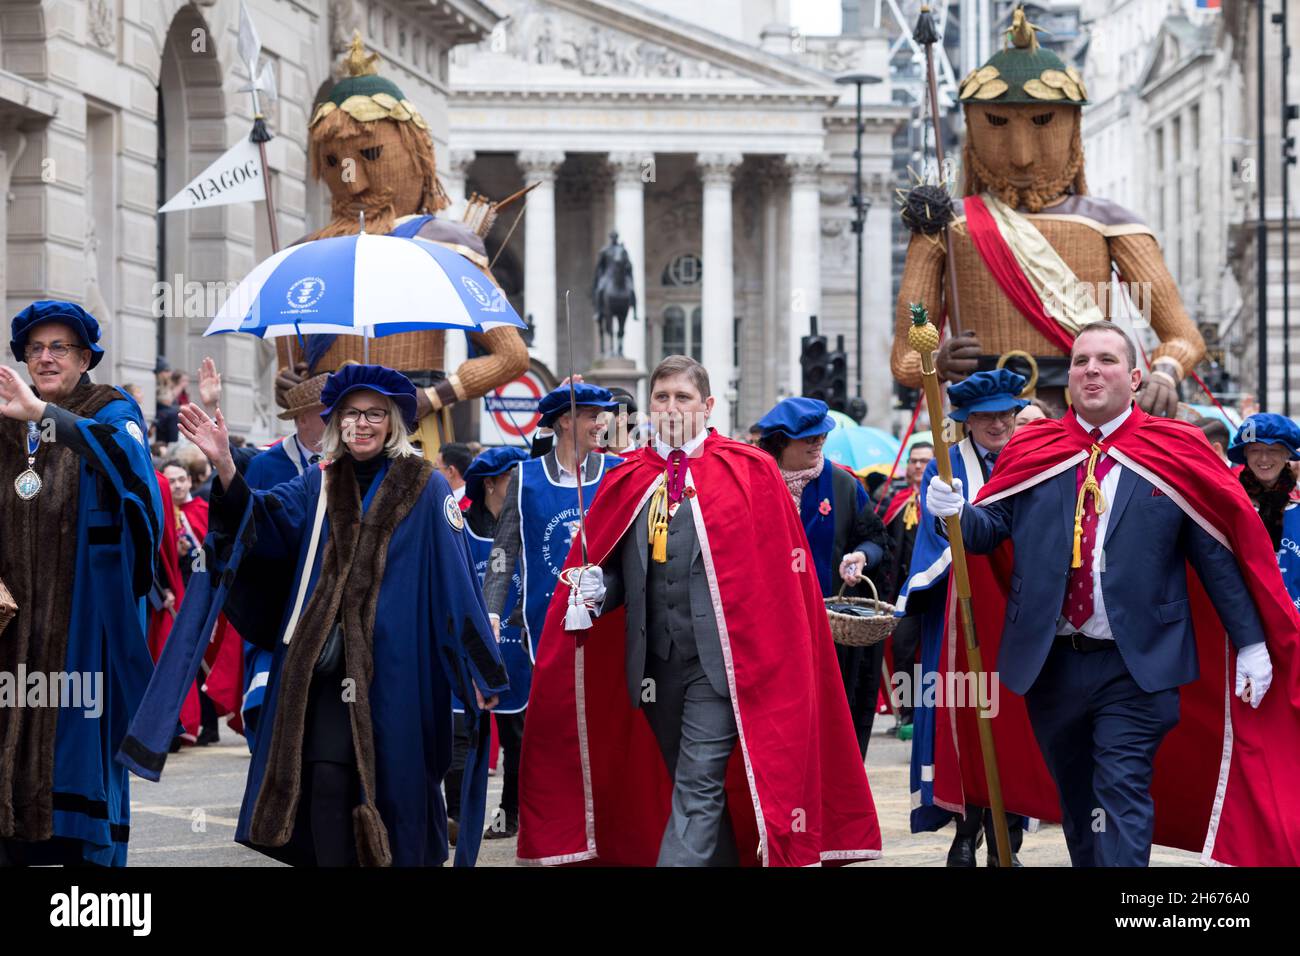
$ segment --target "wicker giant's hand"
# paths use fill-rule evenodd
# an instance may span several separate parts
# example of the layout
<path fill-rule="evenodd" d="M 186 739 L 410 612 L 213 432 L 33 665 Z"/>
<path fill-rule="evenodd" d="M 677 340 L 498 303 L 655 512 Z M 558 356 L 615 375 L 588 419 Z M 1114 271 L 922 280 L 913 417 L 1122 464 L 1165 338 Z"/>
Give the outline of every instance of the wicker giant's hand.
<path fill-rule="evenodd" d="M 1174 417 L 1179 399 L 1176 381 L 1172 374 L 1161 369 L 1158 362 L 1156 367 L 1146 375 L 1136 395 L 1137 406 L 1149 414 L 1161 417 Z"/>
<path fill-rule="evenodd" d="M 935 359 L 936 370 L 941 380 L 951 382 L 960 382 L 976 371 L 978 367 L 978 356 L 982 354 L 980 342 L 974 330 L 965 330 L 960 336 L 950 336 L 941 344 Z"/>

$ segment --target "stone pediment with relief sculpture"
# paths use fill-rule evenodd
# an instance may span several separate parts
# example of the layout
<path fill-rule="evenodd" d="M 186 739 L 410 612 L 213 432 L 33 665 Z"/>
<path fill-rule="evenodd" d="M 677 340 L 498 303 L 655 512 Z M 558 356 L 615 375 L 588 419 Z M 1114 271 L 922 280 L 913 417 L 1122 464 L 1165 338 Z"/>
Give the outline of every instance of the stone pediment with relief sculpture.
<path fill-rule="evenodd" d="M 658 14 L 641 4 L 604 0 L 587 4 L 577 0 L 496 0 L 495 7 L 506 17 L 489 38 L 478 45 L 457 47 L 452 54 L 452 87 L 459 89 L 506 85 L 533 88 L 551 85 L 564 86 L 593 79 L 604 81 L 601 85 L 698 86 L 701 80 L 734 88 L 802 85 L 819 79 L 794 64 L 787 65 L 750 47 L 744 48 L 697 26 Z"/>

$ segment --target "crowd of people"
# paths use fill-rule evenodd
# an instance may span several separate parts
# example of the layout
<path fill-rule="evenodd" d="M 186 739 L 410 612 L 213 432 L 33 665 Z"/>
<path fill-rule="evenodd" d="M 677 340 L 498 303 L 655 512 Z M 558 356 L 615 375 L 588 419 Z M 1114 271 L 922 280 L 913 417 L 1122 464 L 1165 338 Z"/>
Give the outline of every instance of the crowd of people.
<path fill-rule="evenodd" d="M 1031 819 L 1059 818 L 1075 865 L 1143 865 L 1162 830 L 1152 798 L 1154 756 L 1209 669 L 1189 562 L 1231 650 L 1238 740 L 1257 718 L 1281 745 L 1295 716 L 1296 605 L 1300 600 L 1300 427 L 1282 415 L 1252 414 L 1233 431 L 1215 418 L 1196 427 L 1147 415 L 1131 403 L 1141 376 L 1128 337 L 1107 322 L 1081 329 L 1071 359 L 1068 412 L 1022 396 L 1026 380 L 1008 369 L 973 373 L 947 390 L 957 443 L 910 442 L 894 470 L 857 474 L 823 454 L 835 422 L 823 401 L 784 398 L 738 442 L 714 430 L 708 370 L 685 355 L 666 358 L 648 377 L 649 416 L 639 415 L 634 399 L 575 377 L 541 398 L 530 447 L 416 446 L 417 390 L 403 373 L 358 363 L 292 383 L 279 416 L 294 432 L 264 449 L 235 440 L 224 423 L 219 370 L 204 359 L 192 401 L 187 375 L 159 365 L 158 419 L 147 431 L 136 396 L 89 380 L 102 353 L 96 319 L 72 303 L 40 301 L 13 319 L 10 347 L 31 381 L 0 367 L 0 463 L 16 481 L 0 507 L 0 576 L 18 607 L 0 645 L 0 669 L 106 674 L 107 701 L 96 720 L 58 719 L 76 708 L 0 708 L 0 864 L 125 863 L 131 818 L 127 768 L 156 780 L 170 750 L 216 741 L 223 720 L 246 737 L 252 755 L 235 840 L 299 865 L 429 865 L 474 863 L 480 840 L 517 837 L 520 860 L 678 866 L 838 864 L 878 857 L 882 840 L 864 762 L 881 700 L 889 700 L 900 738 L 911 740 L 912 829 L 956 828 L 947 865 L 972 867 L 986 838 L 988 866 L 1014 865 Z M 971 557 L 985 661 L 1025 706 L 1001 721 L 1027 719 L 1044 783 L 1031 800 L 1007 784 L 1011 859 L 998 858 L 990 802 L 950 704 L 919 693 L 917 675 L 959 668 L 950 536 L 958 525 Z M 898 615 L 891 639 L 866 646 L 833 642 L 824 602 L 841 596 L 877 596 Z M 498 742 L 504 752 L 501 806 L 488 815 L 485 779 Z M 1259 772 L 1240 801 L 1262 804 L 1285 779 Z M 1283 809 L 1272 822 L 1293 838 L 1296 815 Z M 1286 685 L 1261 712 L 1275 671 Z"/>

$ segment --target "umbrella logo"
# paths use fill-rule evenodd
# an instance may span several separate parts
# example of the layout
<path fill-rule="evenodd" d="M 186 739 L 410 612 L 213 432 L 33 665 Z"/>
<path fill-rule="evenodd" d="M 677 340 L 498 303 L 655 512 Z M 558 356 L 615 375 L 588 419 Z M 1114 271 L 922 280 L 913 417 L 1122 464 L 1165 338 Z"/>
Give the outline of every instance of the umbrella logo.
<path fill-rule="evenodd" d="M 504 297 L 498 292 L 494 295 L 489 295 L 477 281 L 468 276 L 461 276 L 461 283 L 470 295 L 484 311 L 495 312 L 503 312 L 505 307 Z"/>
<path fill-rule="evenodd" d="M 323 296 L 326 288 L 322 278 L 314 276 L 308 276 L 295 281 L 289 288 L 286 295 L 290 314 L 310 311 L 318 303 Z"/>

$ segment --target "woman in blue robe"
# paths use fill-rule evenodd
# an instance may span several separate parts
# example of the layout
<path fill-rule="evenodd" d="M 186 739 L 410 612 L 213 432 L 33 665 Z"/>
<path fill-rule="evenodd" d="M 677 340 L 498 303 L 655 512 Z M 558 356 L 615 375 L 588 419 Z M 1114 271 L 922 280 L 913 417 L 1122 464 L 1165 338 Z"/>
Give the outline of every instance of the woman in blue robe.
<path fill-rule="evenodd" d="M 1300 609 L 1300 498 L 1297 492 L 1297 479 L 1291 463 L 1300 460 L 1300 427 L 1284 416 L 1272 413 L 1251 415 L 1242 423 L 1226 453 L 1230 460 L 1244 467 L 1238 477 L 1269 532 L 1286 587 L 1293 602 Z"/>
<path fill-rule="evenodd" d="M 447 820 L 441 785 L 452 755 L 452 694 L 471 702 L 471 736 L 477 750 L 487 731 L 480 712 L 493 706 L 508 684 L 465 540 L 463 516 L 446 482 L 408 442 L 416 411 L 414 386 L 401 374 L 379 366 L 350 365 L 333 374 L 322 392 L 325 464 L 268 491 L 252 491 L 233 467 L 221 413 L 214 422 L 192 404 L 182 409 L 182 431 L 211 458 L 218 474 L 211 500 L 216 535 L 241 539 L 243 556 L 221 574 L 230 581 L 225 610 L 243 637 L 274 652 L 271 670 L 235 840 L 283 861 L 309 865 L 441 865 L 448 857 Z M 467 804 L 482 827 L 486 764 L 466 775 Z M 290 561 L 296 567 L 289 595 L 267 587 L 259 568 Z M 472 861 L 477 851 L 476 827 L 458 842 L 458 862 Z"/>

